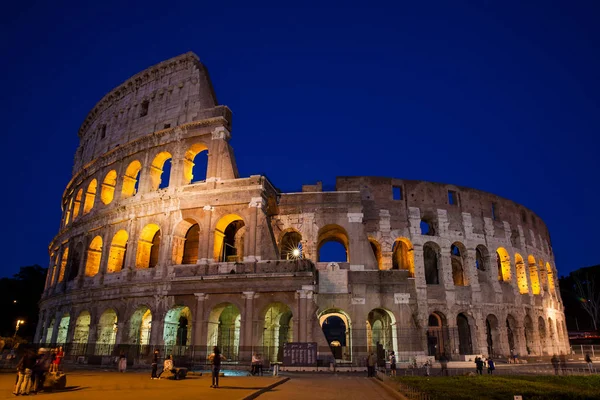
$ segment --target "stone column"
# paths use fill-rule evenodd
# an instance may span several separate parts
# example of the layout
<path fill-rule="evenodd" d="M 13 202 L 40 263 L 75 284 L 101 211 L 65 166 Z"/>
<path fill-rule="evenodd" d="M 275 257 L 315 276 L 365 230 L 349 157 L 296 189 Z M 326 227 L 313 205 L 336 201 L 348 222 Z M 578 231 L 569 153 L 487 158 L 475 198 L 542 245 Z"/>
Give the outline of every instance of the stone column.
<path fill-rule="evenodd" d="M 307 306 L 307 291 L 303 289 L 304 290 L 296 290 L 297 295 L 299 316 L 298 318 L 299 322 L 299 326 L 298 333 L 299 334 L 298 341 L 301 342 L 306 342 L 307 324 L 306 312 Z"/>
<path fill-rule="evenodd" d="M 221 126 L 214 129 L 212 133 L 212 140 L 208 155 L 207 178 L 207 182 L 215 182 L 223 178 L 234 178 L 229 174 L 224 174 L 223 167 L 224 157 L 228 150 L 228 145 L 227 141 L 230 139 L 230 133 L 226 128 Z"/>
<path fill-rule="evenodd" d="M 253 197 L 248 205 L 251 210 L 249 210 L 249 225 L 246 230 L 247 238 L 246 246 L 244 250 L 244 261 L 251 262 L 257 261 L 260 257 L 257 253 L 257 228 L 258 213 L 261 212 L 265 204 L 265 200 L 261 197 Z"/>
<path fill-rule="evenodd" d="M 54 316 L 55 320 L 51 337 L 51 343 L 54 344 L 56 343 L 59 328 L 61 321 L 62 316 L 62 312 L 58 311 L 57 311 Z"/>
<path fill-rule="evenodd" d="M 211 247 L 211 239 L 215 236 L 211 225 L 212 223 L 212 212 L 214 211 L 214 207 L 207 205 L 203 206 L 204 213 L 202 223 L 202 230 L 200 234 L 199 251 L 198 259 L 200 264 L 205 264 L 209 262 L 214 259 L 214 255 L 213 250 Z"/>
<path fill-rule="evenodd" d="M 155 296 L 156 312 L 152 319 L 150 339 L 150 345 L 155 346 L 160 346 L 164 345 L 164 320 L 166 316 L 166 311 L 163 306 L 164 302 L 164 296 L 157 295 Z"/>
<path fill-rule="evenodd" d="M 45 314 L 46 314 L 45 310 L 41 310 L 39 314 L 39 317 L 34 338 L 34 343 L 40 343 L 41 336 L 43 331 L 43 328 L 45 324 Z"/>
<path fill-rule="evenodd" d="M 194 317 L 193 338 L 193 345 L 196 349 L 196 351 L 203 351 L 200 349 L 206 349 L 205 316 L 205 301 L 208 297 L 208 295 L 204 293 L 194 293 L 196 300 L 196 305 Z"/>
<path fill-rule="evenodd" d="M 241 293 L 245 301 L 244 310 L 243 321 L 241 321 L 242 325 L 242 338 L 240 346 L 240 360 L 250 360 L 254 344 L 253 330 L 254 318 L 254 302 L 255 292 L 251 291 Z"/>
<path fill-rule="evenodd" d="M 115 346 L 117 346 L 124 343 L 123 339 L 125 334 L 125 336 L 127 336 L 125 330 L 126 332 L 126 321 L 124 321 L 123 318 L 119 319 L 118 318 L 117 327 L 117 331 L 115 339 Z M 125 339 L 126 343 L 129 341 L 127 337 Z"/>
<path fill-rule="evenodd" d="M 515 328 L 513 328 L 513 336 L 515 341 L 515 345 L 517 353 L 521 356 L 526 356 L 527 354 L 526 346 L 525 329 L 523 326 L 518 326 Z"/>

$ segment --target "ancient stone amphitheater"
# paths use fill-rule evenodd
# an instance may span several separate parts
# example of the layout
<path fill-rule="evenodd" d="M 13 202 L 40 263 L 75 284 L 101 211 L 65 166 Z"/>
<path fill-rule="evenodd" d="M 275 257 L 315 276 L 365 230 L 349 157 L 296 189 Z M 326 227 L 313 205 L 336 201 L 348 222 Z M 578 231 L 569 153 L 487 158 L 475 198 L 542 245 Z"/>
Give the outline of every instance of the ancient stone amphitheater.
<path fill-rule="evenodd" d="M 337 177 L 336 191 L 323 191 L 320 183 L 302 186 L 302 192 L 282 193 L 264 176 L 239 177 L 231 144 L 232 111 L 218 103 L 208 73 L 195 54 L 187 53 L 146 69 L 112 90 L 90 111 L 80 129 L 72 177 L 64 190 L 60 230 L 49 246 L 50 265 L 35 342 L 62 345 L 79 360 L 98 360 L 126 349 L 140 363 L 153 347 L 192 360 L 205 360 L 207 349 L 219 344 L 231 362 L 245 363 L 254 351 L 273 361 L 280 360 L 285 342 L 317 342 L 320 359 L 336 359 L 338 364 L 361 365 L 370 350 L 395 351 L 399 359 L 445 353 L 453 360 L 474 355 L 544 355 L 568 351 L 568 340 L 549 234 L 544 222 L 526 207 L 492 194 L 454 185 L 380 177 Z"/>

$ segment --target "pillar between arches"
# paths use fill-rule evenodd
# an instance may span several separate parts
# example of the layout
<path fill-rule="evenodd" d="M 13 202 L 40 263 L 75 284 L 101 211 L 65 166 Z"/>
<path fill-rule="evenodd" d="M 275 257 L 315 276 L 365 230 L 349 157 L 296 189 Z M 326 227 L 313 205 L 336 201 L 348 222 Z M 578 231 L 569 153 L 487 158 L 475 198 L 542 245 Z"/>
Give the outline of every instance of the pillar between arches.
<path fill-rule="evenodd" d="M 194 315 L 193 340 L 193 346 L 197 347 L 198 349 L 202 349 L 202 346 L 206 347 L 207 340 L 204 320 L 205 318 L 205 301 L 208 297 L 208 295 L 204 293 L 194 293 L 196 300 L 196 305 Z"/>
<path fill-rule="evenodd" d="M 240 355 L 239 353 L 240 360 L 251 360 L 252 348 L 253 321 L 255 292 L 251 291 L 241 293 L 245 301 L 243 319 L 241 323 L 243 333 L 240 342 Z"/>

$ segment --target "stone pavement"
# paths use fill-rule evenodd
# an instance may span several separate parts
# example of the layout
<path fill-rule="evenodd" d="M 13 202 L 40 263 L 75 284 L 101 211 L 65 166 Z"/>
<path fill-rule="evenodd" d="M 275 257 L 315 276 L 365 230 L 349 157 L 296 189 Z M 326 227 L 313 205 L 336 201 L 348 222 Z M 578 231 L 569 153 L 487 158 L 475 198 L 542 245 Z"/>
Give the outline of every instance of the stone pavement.
<path fill-rule="evenodd" d="M 191 375 L 186 379 L 177 381 L 164 379 L 158 380 L 151 380 L 149 371 L 141 372 L 129 372 L 123 373 L 103 371 L 76 371 L 68 373 L 67 390 L 53 393 L 41 393 L 33 398 L 88 400 L 111 400 L 130 399 L 159 400 L 182 398 L 196 399 L 207 398 L 216 398 L 226 400 L 237 400 L 242 399 L 278 381 L 281 377 L 264 376 L 260 377 L 221 377 L 219 383 L 221 387 L 217 389 L 210 388 L 211 380 L 210 376 L 204 376 L 200 377 Z M 14 399 L 12 392 L 15 381 L 15 374 L 9 373 L 0 373 L 0 399 Z"/>
<path fill-rule="evenodd" d="M 363 400 L 367 399 L 388 400 L 396 400 L 396 397 L 392 397 L 381 385 L 375 382 L 375 378 L 367 378 L 366 374 L 346 373 L 333 374 L 327 373 L 285 373 L 285 376 L 292 377 L 289 381 L 272 389 L 258 397 L 259 400 L 333 400 L 341 399 L 346 400 Z"/>

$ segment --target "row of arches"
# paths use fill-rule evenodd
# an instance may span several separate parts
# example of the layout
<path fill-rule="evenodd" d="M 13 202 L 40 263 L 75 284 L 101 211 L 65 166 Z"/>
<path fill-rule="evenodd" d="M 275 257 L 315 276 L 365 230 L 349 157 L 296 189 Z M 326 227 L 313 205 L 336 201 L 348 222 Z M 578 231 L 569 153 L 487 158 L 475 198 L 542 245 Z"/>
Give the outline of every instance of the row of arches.
<path fill-rule="evenodd" d="M 82 215 L 89 213 L 98 203 L 98 196 L 102 205 L 110 205 L 115 199 L 115 193 L 117 193 L 118 174 L 116 169 L 111 169 L 100 179 L 92 178 L 86 186 L 70 192 L 64 205 L 63 226 L 67 225 Z M 120 198 L 124 199 L 135 196 L 139 192 L 141 179 L 146 179 L 148 183 L 147 191 L 154 191 L 169 187 L 171 180 L 171 169 L 173 157 L 169 151 L 162 151 L 155 155 L 147 169 L 147 179 L 142 176 L 142 162 L 137 159 L 130 162 L 121 174 Z M 195 143 L 186 150 L 182 161 L 182 184 L 188 184 L 204 180 L 206 176 L 208 148 L 204 143 Z"/>

